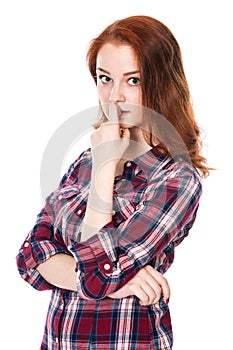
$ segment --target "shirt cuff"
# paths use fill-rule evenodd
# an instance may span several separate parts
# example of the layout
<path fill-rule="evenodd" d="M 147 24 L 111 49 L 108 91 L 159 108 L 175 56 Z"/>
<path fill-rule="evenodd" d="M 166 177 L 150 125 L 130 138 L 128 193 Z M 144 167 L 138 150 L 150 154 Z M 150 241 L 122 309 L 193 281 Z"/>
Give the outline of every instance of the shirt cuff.
<path fill-rule="evenodd" d="M 116 250 L 115 228 L 114 224 L 111 222 L 106 225 L 96 234 L 87 240 L 83 242 L 74 242 L 69 248 L 75 258 L 77 262 L 77 267 L 76 272 L 78 271 L 87 273 L 98 269 L 105 275 L 109 275 L 113 273 L 116 268 L 115 262 L 117 261 Z"/>
<path fill-rule="evenodd" d="M 33 269 L 40 264 L 44 262 L 54 255 L 60 253 L 64 253 L 68 254 L 68 251 L 66 250 L 62 247 L 57 244 L 47 240 L 30 242 L 30 240 L 25 240 L 25 241 L 22 247 L 22 251 L 21 251 L 23 256 L 24 262 L 27 268 L 32 269 Z"/>

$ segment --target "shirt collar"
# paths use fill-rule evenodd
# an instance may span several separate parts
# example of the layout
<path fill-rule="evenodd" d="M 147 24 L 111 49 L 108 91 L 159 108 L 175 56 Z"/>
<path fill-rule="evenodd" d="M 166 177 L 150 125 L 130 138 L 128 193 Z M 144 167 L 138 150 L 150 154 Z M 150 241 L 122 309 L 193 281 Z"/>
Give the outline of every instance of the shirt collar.
<path fill-rule="evenodd" d="M 141 155 L 133 159 L 132 163 L 134 163 L 139 166 L 139 167 L 145 174 L 147 178 L 150 178 L 152 174 L 157 173 L 168 163 L 173 159 L 164 154 L 158 151 L 159 150 L 155 147 L 152 148 Z"/>

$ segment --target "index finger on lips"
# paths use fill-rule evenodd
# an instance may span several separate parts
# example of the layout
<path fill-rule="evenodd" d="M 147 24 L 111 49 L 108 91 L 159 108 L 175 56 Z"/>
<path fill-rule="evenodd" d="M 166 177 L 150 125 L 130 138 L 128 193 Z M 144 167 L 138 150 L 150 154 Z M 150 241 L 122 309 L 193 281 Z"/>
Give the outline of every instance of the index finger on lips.
<path fill-rule="evenodd" d="M 112 102 L 110 103 L 109 104 L 109 121 L 114 123 L 118 123 L 119 122 L 119 118 L 118 116 L 119 114 L 117 104 L 113 102 Z"/>

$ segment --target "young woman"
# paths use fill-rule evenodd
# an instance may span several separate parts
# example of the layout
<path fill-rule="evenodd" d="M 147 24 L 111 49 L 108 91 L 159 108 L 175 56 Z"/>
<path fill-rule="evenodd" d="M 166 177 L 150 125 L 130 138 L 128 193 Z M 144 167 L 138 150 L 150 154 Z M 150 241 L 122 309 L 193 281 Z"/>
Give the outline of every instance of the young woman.
<path fill-rule="evenodd" d="M 91 137 L 91 148 L 84 151 L 72 165 L 62 179 L 59 187 L 47 199 L 34 227 L 25 240 L 17 257 L 18 268 L 22 277 L 35 288 L 39 290 L 51 289 L 52 293 L 41 350 L 66 349 L 146 349 L 167 350 L 172 348 L 173 341 L 168 302 L 170 293 L 168 284 L 163 275 L 173 262 L 175 248 L 188 234 L 194 222 L 201 193 L 201 177 L 208 176 L 208 168 L 201 154 L 200 130 L 195 120 L 190 100 L 190 94 L 183 68 L 180 49 L 175 38 L 168 28 L 156 19 L 146 16 L 133 16 L 115 22 L 105 29 L 90 45 L 87 56 L 89 68 L 97 87 L 100 109 L 100 118 Z"/>

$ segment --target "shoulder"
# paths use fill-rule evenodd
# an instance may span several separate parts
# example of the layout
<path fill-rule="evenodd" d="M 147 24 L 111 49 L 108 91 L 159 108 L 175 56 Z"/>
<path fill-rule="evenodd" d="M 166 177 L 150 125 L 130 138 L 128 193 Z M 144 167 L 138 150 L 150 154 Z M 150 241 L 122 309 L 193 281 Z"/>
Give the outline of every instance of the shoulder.
<path fill-rule="evenodd" d="M 183 179 L 187 181 L 192 181 L 200 184 L 201 186 L 201 177 L 197 169 L 193 166 L 191 162 L 180 160 L 175 160 L 170 166 L 167 170 L 167 174 L 166 174 L 168 179 L 174 179 L 178 178 L 179 179 Z"/>
<path fill-rule="evenodd" d="M 79 156 L 70 166 L 68 172 L 71 171 L 71 172 L 75 170 L 75 169 L 81 165 L 88 164 L 91 162 L 91 149 L 89 148 L 85 150 L 79 155 Z"/>
<path fill-rule="evenodd" d="M 200 197 L 202 190 L 202 182 L 201 177 L 197 169 L 193 166 L 191 162 L 185 161 L 181 159 L 173 159 L 165 156 L 161 159 L 160 164 L 150 170 L 149 190 L 164 193 L 176 193 L 176 195 L 182 195 L 186 196 L 191 194 L 196 197 Z"/>
<path fill-rule="evenodd" d="M 195 167 L 189 162 L 187 162 L 182 160 L 178 160 L 173 162 L 166 170 L 164 174 L 164 178 L 166 183 L 166 187 L 172 189 L 170 188 L 175 188 L 178 194 L 190 198 L 199 198 L 202 192 L 202 182 L 201 177 L 199 173 Z"/>

